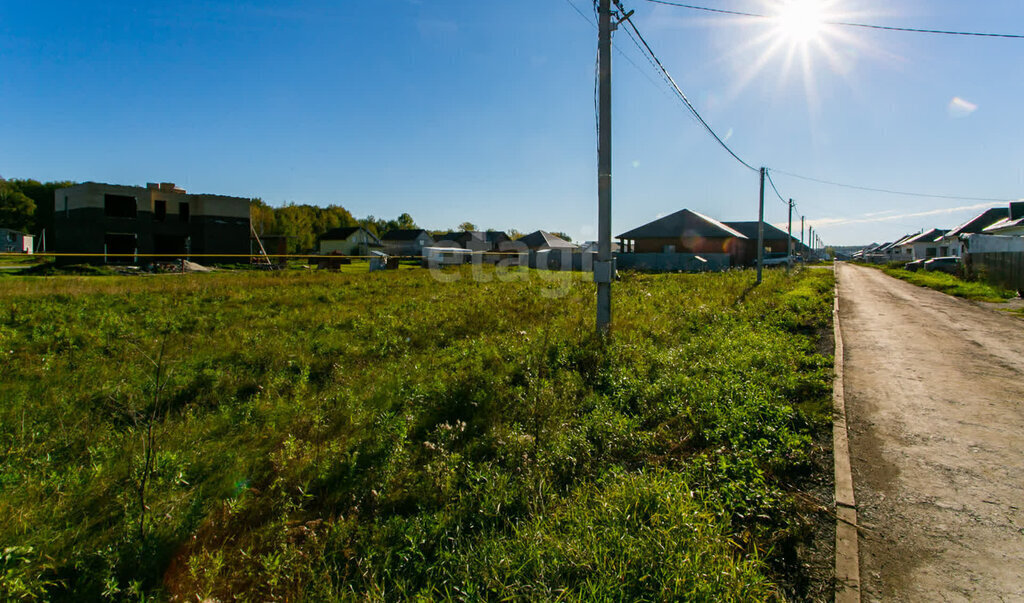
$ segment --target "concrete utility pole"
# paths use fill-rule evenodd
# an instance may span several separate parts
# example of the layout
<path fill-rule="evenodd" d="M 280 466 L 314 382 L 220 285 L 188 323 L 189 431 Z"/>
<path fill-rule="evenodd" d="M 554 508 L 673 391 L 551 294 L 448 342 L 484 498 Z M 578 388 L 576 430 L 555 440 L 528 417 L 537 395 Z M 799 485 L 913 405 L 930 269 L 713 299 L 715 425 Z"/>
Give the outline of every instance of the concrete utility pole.
<path fill-rule="evenodd" d="M 763 166 L 760 170 L 759 220 L 758 221 L 758 238 L 757 261 L 757 271 L 756 284 L 762 284 L 763 259 L 764 244 L 764 225 L 763 221 L 764 207 L 764 193 L 766 169 Z"/>
<path fill-rule="evenodd" d="M 792 234 L 792 216 L 794 204 L 793 199 L 789 199 L 788 206 L 789 211 L 788 214 L 787 243 L 787 259 L 786 263 L 787 269 L 787 273 L 791 268 L 793 252 L 792 243 L 793 239 Z"/>
<path fill-rule="evenodd" d="M 800 248 L 800 252 L 803 257 L 805 251 L 803 250 L 804 244 L 804 234 L 805 230 L 804 227 L 804 223 L 805 217 L 801 215 L 801 227 Z"/>
<path fill-rule="evenodd" d="M 599 0 L 599 99 L 598 186 L 599 203 L 598 218 L 598 250 L 597 259 L 594 265 L 594 279 L 597 285 L 597 298 L 596 329 L 601 336 L 609 336 L 611 328 L 611 289 L 613 269 L 611 249 L 611 210 L 612 196 L 611 181 L 612 165 L 611 146 L 612 142 L 611 111 L 611 0 Z"/>

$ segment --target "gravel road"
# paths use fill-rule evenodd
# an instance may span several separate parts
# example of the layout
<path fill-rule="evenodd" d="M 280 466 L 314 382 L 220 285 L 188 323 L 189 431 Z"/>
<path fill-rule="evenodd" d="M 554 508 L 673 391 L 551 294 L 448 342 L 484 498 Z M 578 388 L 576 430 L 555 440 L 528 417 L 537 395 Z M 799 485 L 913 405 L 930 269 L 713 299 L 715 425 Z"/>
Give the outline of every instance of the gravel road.
<path fill-rule="evenodd" d="M 863 599 L 869 601 L 1024 601 L 1024 319 L 894 279 L 877 270 L 838 263 L 841 330 L 845 348 L 845 386 L 853 476 L 861 527 L 860 556 Z"/>

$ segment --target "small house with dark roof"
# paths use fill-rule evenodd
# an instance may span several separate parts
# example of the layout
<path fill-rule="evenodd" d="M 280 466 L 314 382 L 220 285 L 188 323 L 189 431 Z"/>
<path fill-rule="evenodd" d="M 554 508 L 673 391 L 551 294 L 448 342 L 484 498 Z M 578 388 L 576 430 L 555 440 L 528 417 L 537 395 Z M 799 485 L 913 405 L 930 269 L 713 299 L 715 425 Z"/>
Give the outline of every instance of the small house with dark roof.
<path fill-rule="evenodd" d="M 749 254 L 748 247 L 749 238 L 737 230 L 719 221 L 688 209 L 684 209 L 634 229 L 618 235 L 621 249 L 628 253 L 643 253 L 728 254 L 732 265 L 742 265 Z"/>
<path fill-rule="evenodd" d="M 879 251 L 885 254 L 885 261 L 890 262 L 907 262 L 912 260 L 912 250 L 909 246 L 903 247 L 906 242 L 918 236 L 921 233 L 913 233 L 905 235 L 897 240 L 882 247 Z"/>
<path fill-rule="evenodd" d="M 492 252 L 499 251 L 503 243 L 510 241 L 510 237 L 504 232 L 500 231 L 463 231 L 456 233 L 451 233 L 447 235 L 446 240 L 450 240 L 455 242 L 465 249 L 477 252 Z"/>
<path fill-rule="evenodd" d="M 434 241 L 432 247 L 443 248 L 462 248 L 461 246 L 455 239 L 459 233 L 449 232 L 436 232 L 432 234 Z"/>
<path fill-rule="evenodd" d="M 792 250 L 795 255 L 802 252 L 801 245 L 798 239 L 789 235 L 783 230 L 767 222 L 763 222 L 763 240 L 766 254 L 785 254 L 789 252 L 789 242 L 792 238 Z M 756 262 L 759 221 L 730 221 L 723 223 L 743 234 L 750 242 L 747 246 L 747 253 L 743 263 L 748 264 Z"/>
<path fill-rule="evenodd" d="M 514 243 L 518 246 L 523 246 L 532 251 L 557 250 L 577 250 L 578 246 L 551 233 L 541 230 L 537 230 L 518 239 Z"/>
<path fill-rule="evenodd" d="M 901 242 L 900 247 L 905 250 L 910 249 L 908 261 L 928 258 L 939 257 L 939 247 L 937 240 L 942 238 L 947 231 L 940 229 L 934 228 L 911 237 Z"/>
<path fill-rule="evenodd" d="M 421 257 L 423 253 L 423 248 L 433 246 L 435 242 L 434 238 L 424 229 L 396 229 L 385 233 L 380 239 L 386 252 L 393 255 Z"/>
<path fill-rule="evenodd" d="M 337 228 L 327 231 L 318 238 L 319 254 L 369 256 L 371 251 L 378 251 L 384 248 L 379 238 L 364 228 L 356 226 Z"/>

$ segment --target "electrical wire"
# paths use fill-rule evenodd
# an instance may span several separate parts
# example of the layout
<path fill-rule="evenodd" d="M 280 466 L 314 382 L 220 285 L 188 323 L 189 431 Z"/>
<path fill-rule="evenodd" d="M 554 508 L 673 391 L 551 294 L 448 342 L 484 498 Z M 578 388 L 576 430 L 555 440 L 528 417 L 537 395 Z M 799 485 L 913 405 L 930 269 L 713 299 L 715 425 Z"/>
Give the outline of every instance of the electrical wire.
<path fill-rule="evenodd" d="M 652 85 L 661 90 L 661 86 L 643 69 L 628 55 L 613 43 L 614 50 L 648 80 Z M 594 28 L 597 30 L 598 26 L 596 22 L 585 15 L 572 0 L 565 0 L 572 8 L 578 14 Z M 595 4 L 595 12 L 596 10 L 596 2 Z"/>
<path fill-rule="evenodd" d="M 739 157 L 710 126 L 697 110 L 669 73 L 630 18 L 624 21 L 636 35 L 646 52 L 645 54 L 649 56 L 680 99 L 684 103 L 691 113 L 701 124 L 710 135 L 735 159 L 746 168 L 755 172 L 759 170 Z M 632 37 L 627 28 L 626 32 Z"/>
<path fill-rule="evenodd" d="M 779 192 L 775 184 L 770 175 L 770 170 L 766 169 L 765 172 L 766 177 L 776 195 L 782 203 L 788 207 L 790 204 Z"/>
<path fill-rule="evenodd" d="M 889 31 L 930 34 L 1014 39 L 1024 39 L 1024 34 L 1011 34 L 946 30 L 900 27 L 850 22 L 824 20 L 820 23 L 827 25 L 862 28 Z M 647 2 L 706 12 L 765 19 L 773 19 L 777 18 L 770 15 L 748 12 L 719 9 L 674 2 L 666 0 L 646 0 Z"/>
<path fill-rule="evenodd" d="M 998 202 L 1005 202 L 1009 199 L 1001 198 L 989 198 L 965 196 L 930 194 L 869 187 L 849 184 L 809 177 L 777 169 L 772 169 L 777 173 L 804 180 L 823 184 L 845 188 L 898 195 L 927 198 L 936 198 L 958 200 Z"/>

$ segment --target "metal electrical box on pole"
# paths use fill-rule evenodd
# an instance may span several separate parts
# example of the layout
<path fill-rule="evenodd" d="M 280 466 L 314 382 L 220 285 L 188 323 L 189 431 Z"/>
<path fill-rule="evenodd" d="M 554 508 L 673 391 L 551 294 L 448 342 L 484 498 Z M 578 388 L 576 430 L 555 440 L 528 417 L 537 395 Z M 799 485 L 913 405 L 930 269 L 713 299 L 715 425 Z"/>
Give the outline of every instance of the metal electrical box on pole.
<path fill-rule="evenodd" d="M 609 335 L 611 330 L 611 288 L 614 269 L 611 250 L 611 179 L 612 165 L 611 146 L 612 142 L 611 113 L 611 0 L 599 0 L 599 79 L 598 164 L 598 248 L 597 259 L 594 265 L 594 279 L 597 285 L 596 331 L 603 336 Z"/>
<path fill-rule="evenodd" d="M 758 227 L 757 272 L 756 283 L 761 285 L 762 281 L 764 243 L 764 198 L 765 176 L 766 170 L 763 166 L 759 171 L 760 177 L 759 214 Z"/>

